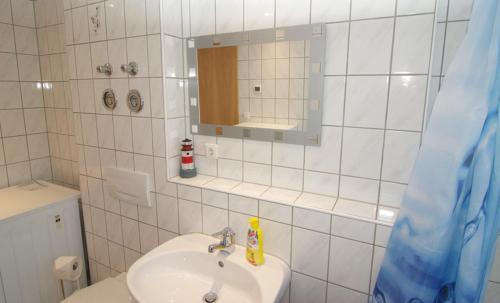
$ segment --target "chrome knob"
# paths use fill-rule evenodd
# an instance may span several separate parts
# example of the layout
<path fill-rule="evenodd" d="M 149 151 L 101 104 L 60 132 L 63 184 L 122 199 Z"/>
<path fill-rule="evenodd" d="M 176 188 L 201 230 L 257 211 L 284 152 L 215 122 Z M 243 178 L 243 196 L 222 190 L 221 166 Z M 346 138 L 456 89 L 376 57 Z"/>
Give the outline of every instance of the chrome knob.
<path fill-rule="evenodd" d="M 139 70 L 138 65 L 136 62 L 132 61 L 127 64 L 122 64 L 121 66 L 121 70 L 124 72 L 128 73 L 128 74 L 133 76 L 137 75 L 138 71 Z"/>
<path fill-rule="evenodd" d="M 112 66 L 108 63 L 107 63 L 103 65 L 98 65 L 96 68 L 97 72 L 102 73 L 103 73 L 108 76 L 110 76 L 112 73 Z"/>

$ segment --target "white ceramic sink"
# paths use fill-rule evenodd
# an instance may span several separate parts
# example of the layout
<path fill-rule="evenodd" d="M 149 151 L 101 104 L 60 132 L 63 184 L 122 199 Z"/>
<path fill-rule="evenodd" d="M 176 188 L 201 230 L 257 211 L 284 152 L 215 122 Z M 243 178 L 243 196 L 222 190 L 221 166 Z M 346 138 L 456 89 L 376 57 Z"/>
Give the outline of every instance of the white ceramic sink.
<path fill-rule="evenodd" d="M 208 254 L 208 244 L 218 243 L 219 239 L 201 234 L 189 234 L 172 239 L 151 251 L 139 259 L 129 270 L 127 276 L 127 286 L 133 298 L 140 303 L 146 303 L 167 302 L 171 303 L 184 302 L 204 302 L 203 298 L 206 293 L 213 292 L 217 294 L 217 303 L 264 303 L 279 302 L 290 282 L 290 268 L 278 258 L 265 254 L 265 265 L 255 266 L 248 263 L 245 258 L 245 248 L 237 244 L 234 252 L 230 254 L 218 251 Z"/>

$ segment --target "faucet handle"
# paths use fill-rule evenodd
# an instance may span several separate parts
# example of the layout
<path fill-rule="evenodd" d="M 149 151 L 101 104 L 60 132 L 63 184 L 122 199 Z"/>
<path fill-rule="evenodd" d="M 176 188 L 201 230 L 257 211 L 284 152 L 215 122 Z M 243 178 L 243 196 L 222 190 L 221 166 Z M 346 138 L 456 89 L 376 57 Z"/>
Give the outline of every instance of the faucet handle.
<path fill-rule="evenodd" d="M 233 237 L 237 234 L 229 227 L 225 227 L 224 229 L 218 232 L 213 234 L 212 236 L 216 237 L 220 236 L 227 237 Z"/>

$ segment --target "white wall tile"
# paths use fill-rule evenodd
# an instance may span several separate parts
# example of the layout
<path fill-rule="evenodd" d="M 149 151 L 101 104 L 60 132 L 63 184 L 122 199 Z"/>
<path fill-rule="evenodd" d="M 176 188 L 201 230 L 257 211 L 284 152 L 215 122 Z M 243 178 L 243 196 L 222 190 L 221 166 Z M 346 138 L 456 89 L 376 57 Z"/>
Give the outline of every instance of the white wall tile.
<path fill-rule="evenodd" d="M 330 236 L 329 235 L 300 228 L 295 227 L 293 228 L 292 251 L 292 261 L 291 268 L 296 271 L 324 280 L 327 278 L 328 268 L 329 241 Z M 314 256 L 314 258 L 307 257 L 309 256 Z"/>
<path fill-rule="evenodd" d="M 124 0 L 125 17 L 126 33 L 127 37 L 142 35 L 145 35 L 147 30 L 146 21 L 146 7 L 145 0 Z"/>
<path fill-rule="evenodd" d="M 198 0 L 196 1 L 190 2 L 190 17 L 191 22 L 190 26 L 191 30 L 191 36 L 198 36 L 214 34 L 215 32 L 215 0 Z"/>
<path fill-rule="evenodd" d="M 294 190 L 301 190 L 303 187 L 303 178 L 304 172 L 303 170 L 284 167 L 277 166 L 273 166 L 272 173 L 272 186 L 289 189 Z"/>
<path fill-rule="evenodd" d="M 321 146 L 307 146 L 305 153 L 305 169 L 323 172 L 335 173 L 339 173 L 340 156 L 342 133 L 342 129 L 337 127 L 332 127 L 322 126 L 322 133 Z M 324 158 L 326 154 L 328 157 Z"/>
<path fill-rule="evenodd" d="M 304 154 L 304 150 L 303 146 L 299 145 L 286 144 L 280 143 L 273 143 L 273 154 L 272 161 L 273 165 L 285 166 L 295 168 L 303 168 Z"/>
<path fill-rule="evenodd" d="M 326 46 L 325 53 L 326 51 L 325 60 L 325 74 L 330 75 L 344 75 L 346 72 L 347 56 L 348 44 L 348 40 L 349 22 L 339 23 L 330 24 L 326 25 Z"/>
<path fill-rule="evenodd" d="M 335 174 L 317 172 L 305 170 L 304 173 L 304 191 L 307 192 L 324 195 L 333 196 L 338 196 L 338 181 L 339 176 Z"/>
<path fill-rule="evenodd" d="M 242 155 L 243 143 L 241 139 L 239 139 L 219 137 L 217 140 L 219 157 L 227 159 L 240 160 L 242 160 Z"/>
<path fill-rule="evenodd" d="M 244 30 L 246 31 L 267 28 L 271 28 L 274 26 L 275 10 L 275 0 L 271 1 L 267 0 L 244 0 Z"/>
<path fill-rule="evenodd" d="M 276 222 L 264 219 L 260 219 L 260 224 L 261 228 L 266 231 L 266 240 L 265 245 L 267 253 L 275 256 L 281 259 L 288 264 L 290 264 L 291 246 L 292 241 L 291 236 L 291 225 Z"/>
<path fill-rule="evenodd" d="M 9 0 L 3 0 L 1 1 L 0 2 L 0 22 L 7 23 L 12 23 L 11 5 Z"/>
<path fill-rule="evenodd" d="M 106 16 L 107 34 L 108 39 L 113 39 L 125 37 L 125 19 L 124 4 L 124 0 L 106 0 L 105 3 Z"/>
<path fill-rule="evenodd" d="M 182 5 L 184 4 L 189 5 L 189 1 L 173 0 L 167 0 L 162 2 L 163 8 L 163 16 L 164 32 L 168 34 L 180 37 L 182 36 L 182 18 L 186 23 L 190 22 L 189 14 L 189 10 L 188 6 L 184 11 Z M 189 30 L 183 34 L 189 35 Z"/>
<path fill-rule="evenodd" d="M 184 199 L 191 200 L 189 201 L 201 202 L 201 189 L 195 187 L 183 185 L 178 185 L 178 197 Z"/>
<path fill-rule="evenodd" d="M 126 270 L 125 259 L 125 254 L 124 249 L 123 247 L 112 242 L 108 242 L 109 247 L 109 251 L 110 267 L 115 270 L 120 272 L 124 272 Z"/>
<path fill-rule="evenodd" d="M 391 82 L 387 118 L 387 128 L 401 130 L 407 130 L 420 131 L 422 127 L 422 122 L 425 100 L 427 80 L 427 76 L 391 76 Z"/>
<path fill-rule="evenodd" d="M 159 194 L 157 197 L 157 205 L 158 223 L 158 227 L 165 229 L 172 232 L 179 232 L 178 211 L 178 205 L 177 198 L 167 196 Z"/>
<path fill-rule="evenodd" d="M 243 181 L 253 183 L 265 185 L 271 185 L 271 173 L 272 169 L 271 165 L 259 164 L 257 163 L 243 162 Z"/>
<path fill-rule="evenodd" d="M 404 15 L 424 13 L 430 13 L 434 12 L 434 11 L 436 0 L 422 0 L 418 1 L 406 0 L 400 0 L 398 1 L 397 10 L 397 14 L 400 15 Z M 445 1 L 437 0 L 439 1 L 437 2 L 447 2 Z"/>
<path fill-rule="evenodd" d="M 23 110 L 16 109 L 14 110 L 6 110 L 0 111 L 0 119 L 1 133 L 3 137 L 16 136 L 23 135 L 26 133 Z"/>
<path fill-rule="evenodd" d="M 213 234 L 218 232 L 222 230 L 229 225 L 228 220 L 228 211 L 220 208 L 203 205 L 202 210 L 203 233 L 208 234 Z"/>
<path fill-rule="evenodd" d="M 258 215 L 258 200 L 246 197 L 230 194 L 229 197 L 229 209 L 234 211 L 243 213 L 255 216 Z"/>
<path fill-rule="evenodd" d="M 103 265 L 108 266 L 109 266 L 109 249 L 105 238 L 100 238 L 102 237 L 95 236 L 93 240 L 94 240 L 95 257 L 97 261 Z"/>
<path fill-rule="evenodd" d="M 14 137 L 3 138 L 3 144 L 5 157 L 5 161 L 7 164 L 11 164 L 23 161 L 27 161 L 29 159 L 27 141 L 25 136 L 18 136 Z"/>
<path fill-rule="evenodd" d="M 153 34 L 160 33 L 161 26 L 160 21 L 160 0 L 146 0 L 146 13 L 147 33 L 149 34 Z"/>
<path fill-rule="evenodd" d="M 216 0 L 216 32 L 218 33 L 239 32 L 243 30 L 243 0 Z"/>
<path fill-rule="evenodd" d="M 351 290 L 351 289 L 346 288 L 333 284 L 329 283 L 328 288 L 327 303 L 366 303 L 369 297 L 365 294 Z"/>
<path fill-rule="evenodd" d="M 394 41 L 392 68 L 393 73 L 417 73 L 424 74 L 428 72 L 429 62 L 431 49 L 431 45 L 433 22 L 433 15 L 420 15 L 418 16 L 400 17 L 396 18 L 396 25 Z"/>
<path fill-rule="evenodd" d="M 140 251 L 139 225 L 137 221 L 124 217 L 122 217 L 123 238 L 125 247 L 132 249 L 136 251 Z"/>
<path fill-rule="evenodd" d="M 448 20 L 460 20 L 469 19 L 471 14 L 474 1 L 472 0 L 454 0 L 449 2 L 449 5 Z"/>
<path fill-rule="evenodd" d="M 369 289 L 370 279 L 370 272 L 372 256 L 372 246 L 363 243 L 332 236 L 331 239 L 330 256 L 328 281 L 343 286 L 362 292 L 367 293 Z"/>
<path fill-rule="evenodd" d="M 80 8 L 73 9 L 72 12 L 73 34 L 75 44 L 76 43 L 84 43 L 89 41 L 88 17 L 88 12 L 87 7 L 78 7 Z"/>
<path fill-rule="evenodd" d="M 386 17 L 393 16 L 395 10 L 396 4 L 396 0 L 380 0 L 375 2 L 368 0 L 352 0 L 352 4 L 351 19 L 360 19 L 373 18 Z"/>
<path fill-rule="evenodd" d="M 404 183 L 407 183 L 420 145 L 420 134 L 416 133 L 393 131 L 387 131 L 385 139 L 384 156 L 384 162 L 382 170 L 382 179 L 389 181 Z"/>
<path fill-rule="evenodd" d="M 202 202 L 205 204 L 216 207 L 226 209 L 228 208 L 228 194 L 226 193 L 211 190 L 203 189 L 202 190 Z"/>
<path fill-rule="evenodd" d="M 157 227 L 142 223 L 139 223 L 140 239 L 141 249 L 141 253 L 146 253 L 158 246 L 158 231 Z"/>
<path fill-rule="evenodd" d="M 218 175 L 221 177 L 234 180 L 238 180 L 241 181 L 243 178 L 243 165 L 242 161 L 223 159 L 219 159 L 218 162 Z"/>
<path fill-rule="evenodd" d="M 386 19 L 368 20 L 352 22 L 351 27 L 349 51 L 349 61 L 348 66 L 349 73 L 356 74 L 387 74 L 389 71 L 394 21 L 390 18 Z"/>
<path fill-rule="evenodd" d="M 343 174 L 360 177 L 371 178 L 378 178 L 380 173 L 380 168 L 382 156 L 383 137 L 384 135 L 382 130 L 368 129 L 346 128 L 344 131 L 344 135 L 342 151 L 341 173 Z"/>
<path fill-rule="evenodd" d="M 382 180 L 380 191 L 380 204 L 394 207 L 399 208 L 403 198 L 404 193 L 406 189 L 406 185 L 398 184 L 399 183 L 383 182 Z"/>
<path fill-rule="evenodd" d="M 361 127 L 383 128 L 385 124 L 386 116 L 388 77 L 383 76 L 352 76 L 347 78 L 347 87 L 345 105 L 345 111 L 344 124 L 348 126 Z"/>
<path fill-rule="evenodd" d="M 295 272 L 292 272 L 291 286 L 290 295 L 290 302 L 293 303 L 309 302 L 313 303 L 325 302 L 326 293 L 327 287 L 327 282 L 313 278 L 312 277 Z"/>
<path fill-rule="evenodd" d="M 114 126 L 115 134 L 114 132 L 115 139 L 115 143 L 116 149 L 123 151 L 127 151 L 132 152 L 132 128 L 131 130 L 132 125 L 130 117 L 118 116 L 113 117 Z"/>
<path fill-rule="evenodd" d="M 325 233 L 330 233 L 330 221 L 331 215 L 323 212 L 315 211 L 298 207 L 294 207 L 293 214 L 293 225 L 295 226 Z"/>
<path fill-rule="evenodd" d="M 135 153 L 145 154 L 148 155 L 152 155 L 153 150 L 152 149 L 152 133 L 151 118 L 137 118 L 133 117 L 132 120 L 132 129 L 133 149 Z"/>
<path fill-rule="evenodd" d="M 279 27 L 296 25 L 301 24 L 308 24 L 310 20 L 310 0 L 276 0 L 276 26 Z"/>
<path fill-rule="evenodd" d="M 372 244 L 374 241 L 375 229 L 375 225 L 364 221 L 356 220 L 338 216 L 333 216 L 332 221 L 331 230 L 331 234 L 341 237 Z"/>
<path fill-rule="evenodd" d="M 311 23 L 330 22 L 344 21 L 349 19 L 350 7 L 350 0 L 311 0 Z"/>
<path fill-rule="evenodd" d="M 378 201 L 378 197 L 379 181 L 377 180 L 366 179 L 344 176 L 340 176 L 340 186 L 339 197 L 360 201 L 376 204 Z"/>
<path fill-rule="evenodd" d="M 260 200 L 259 203 L 259 216 L 263 218 L 283 223 L 290 224 L 292 223 L 292 207 L 287 205 L 276 203 Z"/>
<path fill-rule="evenodd" d="M 464 38 L 467 31 L 468 23 L 467 21 L 457 22 L 451 22 L 447 23 L 446 34 L 446 38 L 444 52 L 442 73 L 445 75 L 450 65 Z"/>
<path fill-rule="evenodd" d="M 201 204 L 185 200 L 179 199 L 179 233 L 183 234 L 195 232 L 202 232 L 202 221 Z"/>
<path fill-rule="evenodd" d="M 244 140 L 244 144 L 243 151 L 244 155 L 243 157 L 244 161 L 259 163 L 266 164 L 271 164 L 272 148 L 272 143 L 268 142 L 248 140 Z"/>
<path fill-rule="evenodd" d="M 107 234 L 107 238 L 110 240 L 119 244 L 123 244 L 123 236 L 121 220 L 121 216 L 110 212 L 106 212 L 106 218 Z"/>
<path fill-rule="evenodd" d="M 322 125 L 343 125 L 344 105 L 345 85 L 346 77 L 325 77 L 324 83 L 323 116 Z"/>

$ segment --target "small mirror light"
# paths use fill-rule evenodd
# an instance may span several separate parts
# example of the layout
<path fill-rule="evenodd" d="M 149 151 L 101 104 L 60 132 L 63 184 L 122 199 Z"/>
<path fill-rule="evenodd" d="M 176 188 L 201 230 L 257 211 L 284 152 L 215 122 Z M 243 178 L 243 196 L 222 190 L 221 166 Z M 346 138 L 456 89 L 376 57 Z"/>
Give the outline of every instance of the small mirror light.
<path fill-rule="evenodd" d="M 196 69 L 192 67 L 193 68 L 189 68 L 189 72 L 188 74 L 189 78 L 195 78 L 196 76 Z"/>
<path fill-rule="evenodd" d="M 191 132 L 194 133 L 198 133 L 198 125 L 191 125 Z"/>
<path fill-rule="evenodd" d="M 188 40 L 188 48 L 194 48 L 195 46 L 195 41 L 193 40 Z"/>
<path fill-rule="evenodd" d="M 191 99 L 190 97 L 190 105 L 193 106 L 197 106 L 197 98 L 192 97 Z"/>

